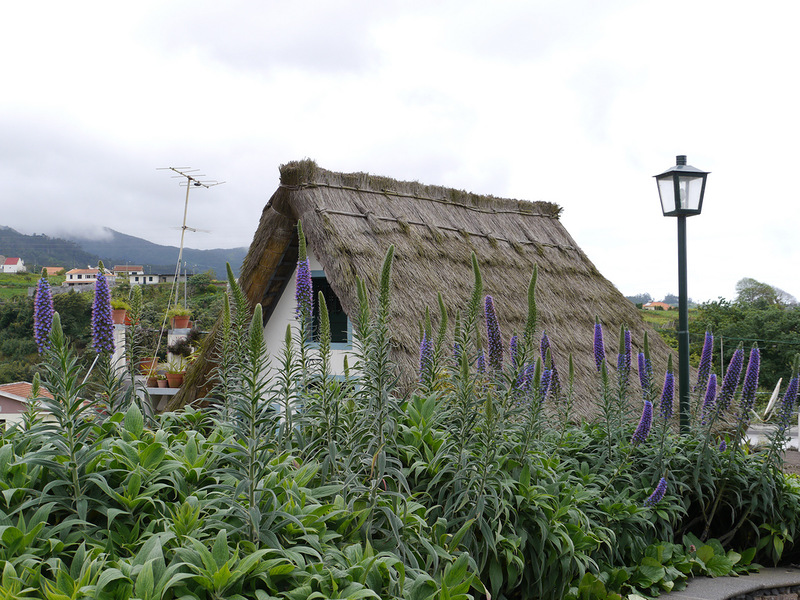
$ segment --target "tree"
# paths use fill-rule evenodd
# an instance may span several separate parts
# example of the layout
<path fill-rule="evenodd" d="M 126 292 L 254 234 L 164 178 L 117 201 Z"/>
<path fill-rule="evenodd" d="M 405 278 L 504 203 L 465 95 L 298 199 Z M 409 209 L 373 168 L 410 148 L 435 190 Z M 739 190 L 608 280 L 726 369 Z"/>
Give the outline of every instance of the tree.
<path fill-rule="evenodd" d="M 712 331 L 715 337 L 714 370 L 721 375 L 720 369 L 719 350 L 721 345 L 724 351 L 724 361 L 726 365 L 739 343 L 749 349 L 756 342 L 761 350 L 761 369 L 760 384 L 766 388 L 772 388 L 782 376 L 785 382 L 790 374 L 793 357 L 800 352 L 800 307 L 792 307 L 784 308 L 779 305 L 763 306 L 720 300 L 703 303 L 698 309 L 697 316 L 689 322 L 690 337 L 692 341 L 691 353 L 699 355 L 706 329 Z"/>
<path fill-rule="evenodd" d="M 755 308 L 766 308 L 772 306 L 787 306 L 796 305 L 797 301 L 795 297 L 780 289 L 766 283 L 760 282 L 752 278 L 743 278 L 737 282 L 736 287 L 737 296 L 735 301 L 741 304 L 749 305 Z"/>
<path fill-rule="evenodd" d="M 652 296 L 648 293 L 641 293 L 631 296 L 626 296 L 626 298 L 634 304 L 638 305 L 647 303 L 653 300 Z"/>

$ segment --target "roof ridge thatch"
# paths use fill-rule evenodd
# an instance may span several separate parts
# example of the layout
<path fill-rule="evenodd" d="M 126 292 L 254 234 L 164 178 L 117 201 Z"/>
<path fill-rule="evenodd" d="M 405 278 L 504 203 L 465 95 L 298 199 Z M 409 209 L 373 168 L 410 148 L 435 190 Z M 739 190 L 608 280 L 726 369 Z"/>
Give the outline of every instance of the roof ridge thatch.
<path fill-rule="evenodd" d="M 280 181 L 281 187 L 292 190 L 299 190 L 305 188 L 323 187 L 360 192 L 374 192 L 389 196 L 422 200 L 460 207 L 474 212 L 490 214 L 502 214 L 506 213 L 558 219 L 562 211 L 561 207 L 551 202 L 520 200 L 479 194 L 447 187 L 422 184 L 416 181 L 404 181 L 362 172 L 348 173 L 335 172 L 320 168 L 313 160 L 307 159 L 280 165 Z"/>

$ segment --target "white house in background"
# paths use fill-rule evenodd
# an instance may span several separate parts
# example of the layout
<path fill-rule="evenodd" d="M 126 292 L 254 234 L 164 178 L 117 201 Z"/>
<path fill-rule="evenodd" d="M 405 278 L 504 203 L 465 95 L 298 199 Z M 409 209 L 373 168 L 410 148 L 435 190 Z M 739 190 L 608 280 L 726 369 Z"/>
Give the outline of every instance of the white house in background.
<path fill-rule="evenodd" d="M 0 385 L 0 428 L 4 429 L 15 423 L 20 422 L 27 409 L 29 401 L 32 395 L 32 384 L 27 382 L 18 382 Z M 40 388 L 40 395 L 53 398 L 44 388 Z"/>
<path fill-rule="evenodd" d="M 129 275 L 129 281 L 131 285 L 152 285 L 162 283 L 173 283 L 176 278 L 174 274 L 147 274 L 141 273 L 139 274 L 133 274 Z M 178 278 L 179 283 L 186 283 L 186 276 L 182 274 Z"/>
<path fill-rule="evenodd" d="M 2 268 L 2 273 L 12 273 L 25 272 L 26 270 L 24 263 L 22 259 L 18 257 L 8 257 L 3 261 Z"/>
<path fill-rule="evenodd" d="M 113 269 L 114 275 L 118 277 L 126 277 L 132 275 L 144 275 L 144 270 L 143 266 L 139 265 L 115 265 Z"/>
<path fill-rule="evenodd" d="M 84 269 L 72 269 L 66 273 L 65 280 L 63 285 L 70 286 L 92 284 L 96 283 L 99 268 L 90 268 Z M 109 283 L 113 283 L 116 280 L 114 274 L 106 270 L 106 277 Z"/>

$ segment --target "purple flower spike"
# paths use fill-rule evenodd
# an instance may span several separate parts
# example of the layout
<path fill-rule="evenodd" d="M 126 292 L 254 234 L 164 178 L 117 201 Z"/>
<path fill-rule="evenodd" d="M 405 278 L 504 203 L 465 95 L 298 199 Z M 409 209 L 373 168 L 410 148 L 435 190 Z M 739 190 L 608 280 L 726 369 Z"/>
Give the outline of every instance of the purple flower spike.
<path fill-rule="evenodd" d="M 550 388 L 552 379 L 552 371 L 549 369 L 545 369 L 542 374 L 540 384 L 540 393 L 541 401 L 544 402 L 546 398 Z"/>
<path fill-rule="evenodd" d="M 651 428 L 653 415 L 653 405 L 649 400 L 645 400 L 644 403 L 642 415 L 635 431 L 632 437 L 631 444 L 633 445 L 637 445 L 645 442 L 649 434 Z"/>
<path fill-rule="evenodd" d="M 668 370 L 665 374 L 664 384 L 660 400 L 660 413 L 665 422 L 671 418 L 673 409 L 674 389 L 674 374 Z"/>
<path fill-rule="evenodd" d="M 518 343 L 518 336 L 512 335 L 510 342 L 510 355 L 511 359 L 512 367 L 515 371 L 518 367 L 518 354 L 519 350 Z"/>
<path fill-rule="evenodd" d="M 433 341 L 427 337 L 427 334 L 423 334 L 423 338 L 420 345 L 420 357 L 419 372 L 420 382 L 425 382 L 430 380 L 433 374 Z"/>
<path fill-rule="evenodd" d="M 659 482 L 654 491 L 644 502 L 644 506 L 652 506 L 656 504 L 662 500 L 667 490 L 667 481 L 663 476 L 659 481 Z"/>
<path fill-rule="evenodd" d="M 798 376 L 793 376 L 790 381 L 783 399 L 780 414 L 780 422 L 779 427 L 783 428 L 784 430 L 790 426 L 790 422 L 793 412 L 793 407 L 798 395 Z"/>
<path fill-rule="evenodd" d="M 94 349 L 97 353 L 104 352 L 113 353 L 115 348 L 114 341 L 114 329 L 110 299 L 110 290 L 104 273 L 104 269 L 101 262 L 96 280 L 94 298 L 92 306 L 91 329 Z"/>
<path fill-rule="evenodd" d="M 760 352 L 758 348 L 754 346 L 751 350 L 742 390 L 740 405 L 741 410 L 740 419 L 745 425 L 749 420 L 749 416 L 754 404 L 755 396 L 758 385 L 759 372 L 760 366 Z"/>
<path fill-rule="evenodd" d="M 477 358 L 477 369 L 479 373 L 486 373 L 486 365 L 485 352 L 481 351 Z"/>
<path fill-rule="evenodd" d="M 487 331 L 489 367 L 494 371 L 501 371 L 503 367 L 503 348 L 501 336 L 492 296 L 487 295 L 485 299 L 485 318 Z"/>
<path fill-rule="evenodd" d="M 703 402 L 701 411 L 701 422 L 704 426 L 709 423 L 711 416 L 714 411 L 717 386 L 717 378 L 716 374 L 711 374 L 708 381 L 706 393 Z"/>
<path fill-rule="evenodd" d="M 652 389 L 652 383 L 653 375 L 651 362 L 646 357 L 644 353 L 640 352 L 638 355 L 638 367 L 639 377 L 643 400 L 649 399 Z"/>
<path fill-rule="evenodd" d="M 598 320 L 596 320 L 594 331 L 594 353 L 595 361 L 598 373 L 601 372 L 602 364 L 605 358 L 605 350 L 603 336 L 602 326 Z"/>
<path fill-rule="evenodd" d="M 551 353 L 551 363 L 553 362 L 552 351 L 551 350 L 549 337 L 547 336 L 546 332 L 543 332 L 540 344 L 540 351 L 542 363 L 543 366 L 548 367 L 546 359 L 549 350 Z"/>
<path fill-rule="evenodd" d="M 52 325 L 54 310 L 51 290 L 47 279 L 43 276 L 37 284 L 34 299 L 34 337 L 39 353 L 42 353 L 49 349 L 49 337 Z"/>
<path fill-rule="evenodd" d="M 295 314 L 297 318 L 304 318 L 310 323 L 313 311 L 313 292 L 310 268 L 308 258 L 302 260 L 298 260 L 296 274 L 296 290 L 295 294 L 296 302 L 296 307 Z"/>
<path fill-rule="evenodd" d="M 733 397 L 735 392 L 738 387 L 743 366 L 743 348 L 738 348 L 733 355 L 724 376 L 718 399 L 718 404 L 721 411 L 727 410 Z"/>
<path fill-rule="evenodd" d="M 697 372 L 697 381 L 694 390 L 700 390 L 704 389 L 707 385 L 711 365 L 713 345 L 713 335 L 708 331 L 706 331 L 705 336 L 704 343 Z"/>
<path fill-rule="evenodd" d="M 529 364 L 525 366 L 523 373 L 521 385 L 521 389 L 527 392 L 530 390 L 533 380 L 533 376 L 535 372 L 535 364 Z"/>
<path fill-rule="evenodd" d="M 727 449 L 727 444 L 725 440 L 724 439 L 720 441 L 719 450 L 721 452 L 725 452 Z"/>
<path fill-rule="evenodd" d="M 618 374 L 621 386 L 626 385 L 629 378 L 631 363 L 631 335 L 630 330 L 625 329 L 623 336 L 623 347 L 621 348 L 622 352 L 618 354 L 617 361 Z"/>

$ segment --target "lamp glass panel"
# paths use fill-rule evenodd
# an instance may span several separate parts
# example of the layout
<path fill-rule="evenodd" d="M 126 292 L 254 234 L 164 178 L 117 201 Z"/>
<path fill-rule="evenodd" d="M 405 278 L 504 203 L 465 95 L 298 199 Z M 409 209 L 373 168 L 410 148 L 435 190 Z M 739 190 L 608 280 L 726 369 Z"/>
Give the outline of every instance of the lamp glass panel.
<path fill-rule="evenodd" d="M 676 209 L 674 193 L 674 180 L 670 175 L 669 177 L 659 178 L 658 180 L 659 193 L 662 205 L 662 212 L 667 213 L 673 212 Z"/>
<path fill-rule="evenodd" d="M 695 211 L 699 209 L 700 196 L 702 189 L 703 180 L 702 177 L 689 177 L 681 176 L 679 179 L 680 201 L 679 208 L 683 210 L 693 210 Z"/>

